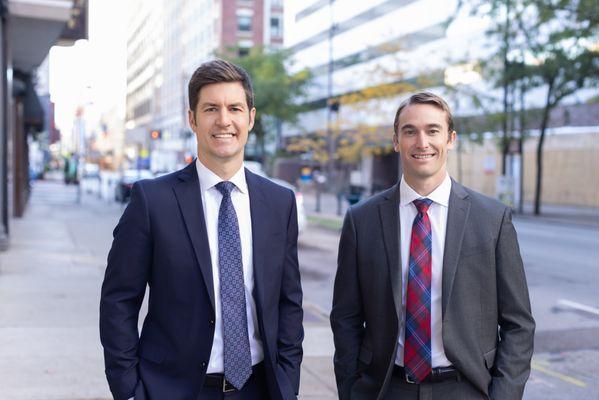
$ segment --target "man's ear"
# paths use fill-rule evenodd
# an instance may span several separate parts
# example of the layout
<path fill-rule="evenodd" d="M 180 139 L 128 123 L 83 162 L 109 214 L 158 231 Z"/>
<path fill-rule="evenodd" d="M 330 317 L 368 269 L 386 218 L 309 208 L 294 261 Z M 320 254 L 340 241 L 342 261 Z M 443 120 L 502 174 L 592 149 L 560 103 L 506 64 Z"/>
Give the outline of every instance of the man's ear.
<path fill-rule="evenodd" d="M 397 132 L 394 132 L 392 139 L 394 150 L 395 152 L 399 153 L 399 149 L 398 134 Z"/>
<path fill-rule="evenodd" d="M 193 129 L 196 127 L 195 114 L 191 109 L 188 109 L 188 119 L 190 127 Z"/>
<path fill-rule="evenodd" d="M 256 108 L 254 107 L 250 110 L 249 117 L 249 125 L 248 132 L 250 132 L 253 128 L 255 120 Z"/>
<path fill-rule="evenodd" d="M 448 147 L 449 149 L 453 149 L 455 142 L 457 139 L 457 132 L 454 130 L 450 132 L 448 136 Z"/>

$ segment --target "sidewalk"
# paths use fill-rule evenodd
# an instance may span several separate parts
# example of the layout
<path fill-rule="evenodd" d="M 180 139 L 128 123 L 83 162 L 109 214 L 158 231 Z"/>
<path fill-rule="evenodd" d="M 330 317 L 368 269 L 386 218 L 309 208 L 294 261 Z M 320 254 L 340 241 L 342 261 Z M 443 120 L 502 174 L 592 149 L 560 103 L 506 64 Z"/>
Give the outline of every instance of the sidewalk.
<path fill-rule="evenodd" d="M 66 187 L 59 183 L 41 183 L 34 186 L 31 200 L 24 218 L 11 220 L 10 250 L 0 254 L 0 384 L 1 398 L 8 400 L 49 400 L 110 399 L 110 394 L 105 379 L 98 327 L 99 293 L 110 236 L 106 236 L 120 213 L 117 206 L 76 204 L 77 194 L 75 186 Z"/>
<path fill-rule="evenodd" d="M 599 228 L 599 208 L 552 205 L 543 205 L 541 208 L 542 215 L 538 216 L 533 215 L 533 205 L 529 203 L 524 205 L 524 214 L 514 213 L 514 219 L 533 219 L 537 221 L 552 224 L 559 224 L 585 226 L 592 228 Z M 331 193 L 322 193 L 320 201 L 320 212 L 316 212 L 317 204 L 316 193 L 312 192 L 303 193 L 305 209 L 307 215 L 310 221 L 326 228 L 336 229 L 341 226 L 344 214 L 349 206 L 347 201 L 343 198 L 341 203 L 341 207 L 338 206 L 338 201 L 336 195 Z M 339 207 L 342 214 L 338 214 Z"/>
<path fill-rule="evenodd" d="M 77 191 L 76 186 L 65 186 L 58 182 L 43 182 L 34 183 L 32 197 L 24 217 L 12 220 L 9 250 L 0 254 L 0 399 L 5 400 L 100 400 L 111 399 L 104 373 L 103 356 L 99 339 L 98 324 L 99 297 L 106 257 L 112 238 L 112 231 L 124 208 L 120 204 L 108 203 L 93 196 L 84 195 L 80 204 L 76 203 Z M 332 367 L 333 345 L 328 320 L 315 306 L 305 303 L 305 337 L 300 400 L 330 400 L 337 399 Z M 307 238 L 309 242 L 319 238 Z"/>

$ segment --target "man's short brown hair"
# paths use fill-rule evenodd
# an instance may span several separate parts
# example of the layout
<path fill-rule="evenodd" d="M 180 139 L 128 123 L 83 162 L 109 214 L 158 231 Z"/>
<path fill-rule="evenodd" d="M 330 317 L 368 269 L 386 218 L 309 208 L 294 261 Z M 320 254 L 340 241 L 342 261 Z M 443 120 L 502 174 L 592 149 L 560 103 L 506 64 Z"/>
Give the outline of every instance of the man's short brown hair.
<path fill-rule="evenodd" d="M 401 103 L 396 113 L 393 127 L 394 131 L 394 135 L 398 135 L 399 127 L 399 117 L 401 113 L 407 106 L 415 104 L 429 104 L 438 108 L 446 113 L 449 133 L 451 133 L 454 129 L 453 117 L 450 109 L 447 103 L 439 96 L 430 92 L 420 92 L 412 95 Z"/>
<path fill-rule="evenodd" d="M 254 98 L 251 79 L 246 70 L 239 66 L 227 61 L 220 59 L 216 59 L 211 61 L 201 64 L 194 72 L 189 82 L 188 88 L 189 106 L 191 110 L 194 114 L 199 98 L 199 94 L 202 87 L 209 84 L 227 82 L 240 82 L 245 90 L 246 100 L 248 107 L 248 111 L 254 107 Z"/>

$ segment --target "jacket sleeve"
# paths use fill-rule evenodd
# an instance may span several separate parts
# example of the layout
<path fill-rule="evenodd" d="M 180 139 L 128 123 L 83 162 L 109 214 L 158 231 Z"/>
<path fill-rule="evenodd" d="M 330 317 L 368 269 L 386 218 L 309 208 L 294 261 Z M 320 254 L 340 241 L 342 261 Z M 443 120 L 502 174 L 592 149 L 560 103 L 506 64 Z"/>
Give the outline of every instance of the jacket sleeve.
<path fill-rule="evenodd" d="M 298 225 L 296 202 L 294 195 L 291 191 L 291 204 L 287 227 L 285 258 L 283 270 L 279 303 L 279 328 L 277 344 L 278 362 L 288 377 L 296 396 L 299 390 L 301 362 L 303 357 L 302 343 L 304 336 L 303 326 L 302 291 L 298 261 L 297 249 Z"/>
<path fill-rule="evenodd" d="M 138 365 L 138 344 L 139 340 L 138 325 L 139 312 L 144 296 L 150 269 L 152 248 L 148 208 L 143 188 L 139 182 L 132 187 L 131 200 L 113 232 L 113 242 L 108 257 L 107 266 L 101 292 L 100 309 L 100 338 L 104 348 L 105 370 L 110 389 L 116 400 L 127 399 L 132 397 L 139 380 Z"/>
<path fill-rule="evenodd" d="M 338 255 L 338 266 L 334 284 L 333 302 L 330 318 L 335 347 L 334 362 L 334 367 L 339 396 L 340 399 L 348 399 L 350 390 L 357 377 L 358 363 L 358 355 L 364 332 L 364 320 L 358 271 L 356 230 L 351 207 L 346 214 L 340 239 Z"/>
<path fill-rule="evenodd" d="M 491 400 L 522 399 L 525 384 L 529 376 L 533 347 L 535 324 L 532 315 L 526 279 L 515 230 L 511 220 L 511 210 L 507 207 L 504 213 L 496 250 L 496 264 L 498 299 L 499 327 L 499 341 L 493 367 L 491 371 L 492 379 L 489 389 Z"/>

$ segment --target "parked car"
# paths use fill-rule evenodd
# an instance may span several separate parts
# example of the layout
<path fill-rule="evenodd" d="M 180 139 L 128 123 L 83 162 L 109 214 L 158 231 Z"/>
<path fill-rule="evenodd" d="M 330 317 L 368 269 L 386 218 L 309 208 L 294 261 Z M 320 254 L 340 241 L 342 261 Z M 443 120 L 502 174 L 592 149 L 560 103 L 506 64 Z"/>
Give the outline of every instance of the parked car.
<path fill-rule="evenodd" d="M 298 231 L 301 233 L 305 227 L 306 223 L 306 214 L 303 200 L 303 196 L 301 192 L 297 190 L 295 186 L 283 180 L 276 178 L 269 177 L 262 168 L 261 164 L 255 161 L 245 161 L 244 163 L 245 167 L 251 171 L 276 183 L 293 191 L 295 195 L 297 209 L 298 221 Z"/>
<path fill-rule="evenodd" d="M 121 177 L 117 183 L 115 189 L 115 201 L 121 202 L 125 202 L 129 201 L 131 193 L 131 189 L 134 183 L 139 180 L 146 179 L 150 179 L 155 177 L 152 172 L 148 170 L 142 169 L 141 170 L 135 169 L 129 169 L 124 171 Z"/>

